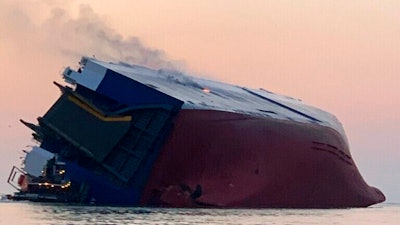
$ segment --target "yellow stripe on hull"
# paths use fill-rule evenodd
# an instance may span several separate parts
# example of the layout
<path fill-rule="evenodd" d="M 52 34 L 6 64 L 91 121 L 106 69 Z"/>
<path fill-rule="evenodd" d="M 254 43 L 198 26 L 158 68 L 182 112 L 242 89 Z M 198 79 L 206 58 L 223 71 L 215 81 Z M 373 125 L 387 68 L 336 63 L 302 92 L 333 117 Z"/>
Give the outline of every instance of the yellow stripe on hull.
<path fill-rule="evenodd" d="M 82 100 L 77 97 L 70 95 L 68 97 L 69 100 L 77 105 L 86 111 L 93 115 L 99 119 L 103 121 L 110 122 L 122 122 L 131 121 L 132 117 L 130 116 L 106 116 L 102 114 L 99 110 L 89 105 Z"/>

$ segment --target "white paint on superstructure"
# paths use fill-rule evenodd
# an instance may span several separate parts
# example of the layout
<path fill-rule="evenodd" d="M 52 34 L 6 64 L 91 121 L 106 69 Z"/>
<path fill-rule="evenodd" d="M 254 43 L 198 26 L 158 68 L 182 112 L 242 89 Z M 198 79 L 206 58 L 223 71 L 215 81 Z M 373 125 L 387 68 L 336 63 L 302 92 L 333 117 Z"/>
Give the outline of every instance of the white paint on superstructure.
<path fill-rule="evenodd" d="M 96 91 L 98 87 L 103 79 L 107 70 L 108 69 L 92 61 L 88 60 L 85 61 L 87 62 L 82 62 L 86 58 L 82 58 L 81 62 L 81 66 L 83 66 L 77 71 L 79 72 L 74 71 L 69 67 L 66 68 L 63 73 L 64 79 L 69 83 L 74 84 L 72 85 L 79 84 L 88 88 L 94 91 Z"/>
<path fill-rule="evenodd" d="M 27 153 L 27 154 L 24 161 L 24 171 L 33 176 L 38 177 L 42 175 L 42 171 L 43 169 L 47 164 L 48 160 L 52 159 L 55 155 L 52 153 L 42 148 L 35 146 Z"/>

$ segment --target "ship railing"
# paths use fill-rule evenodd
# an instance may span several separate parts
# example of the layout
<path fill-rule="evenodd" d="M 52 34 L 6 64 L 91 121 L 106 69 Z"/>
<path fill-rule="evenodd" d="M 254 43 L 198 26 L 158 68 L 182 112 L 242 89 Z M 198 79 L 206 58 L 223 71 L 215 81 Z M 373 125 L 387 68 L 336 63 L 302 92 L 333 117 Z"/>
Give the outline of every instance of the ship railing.
<path fill-rule="evenodd" d="M 21 169 L 15 166 L 13 166 L 13 167 L 8 178 L 7 183 L 8 183 L 17 190 L 20 191 L 21 191 L 20 185 L 21 186 L 23 181 L 27 175 L 28 174 Z"/>

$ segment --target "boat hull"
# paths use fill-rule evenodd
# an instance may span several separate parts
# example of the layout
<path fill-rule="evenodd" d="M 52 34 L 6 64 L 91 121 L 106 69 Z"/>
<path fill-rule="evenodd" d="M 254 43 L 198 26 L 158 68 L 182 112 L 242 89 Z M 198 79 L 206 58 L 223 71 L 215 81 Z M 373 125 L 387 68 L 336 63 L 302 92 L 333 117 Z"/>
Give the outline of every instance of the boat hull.
<path fill-rule="evenodd" d="M 77 72 L 68 67 L 63 71 L 63 78 L 74 87 L 54 83 L 63 93 L 43 117 L 39 117 L 37 125 L 21 120 L 23 124 L 34 131 L 33 137 L 41 146 L 33 146 L 25 157 L 23 169 L 12 169 L 8 182 L 20 192 L 18 197 L 34 200 L 48 200 L 115 205 L 183 207 L 304 208 L 364 207 L 384 201 L 385 197 L 378 189 L 368 186 L 360 174 L 350 153 L 343 128 L 335 116 L 314 107 L 303 104 L 300 100 L 276 94 L 263 89 L 253 89 L 187 76 L 181 73 L 150 69 L 122 63 L 108 63 L 83 57 Z"/>
<path fill-rule="evenodd" d="M 141 205 L 151 205 L 175 207 L 247 207 L 254 208 L 266 207 L 281 208 L 319 208 L 364 207 L 384 201 L 385 197 L 378 189 L 368 186 L 361 176 L 351 156 L 346 142 L 340 134 L 331 128 L 315 124 L 310 124 L 267 118 L 262 118 L 241 114 L 208 110 L 181 110 L 174 123 L 174 127 L 155 162 L 141 198 Z"/>

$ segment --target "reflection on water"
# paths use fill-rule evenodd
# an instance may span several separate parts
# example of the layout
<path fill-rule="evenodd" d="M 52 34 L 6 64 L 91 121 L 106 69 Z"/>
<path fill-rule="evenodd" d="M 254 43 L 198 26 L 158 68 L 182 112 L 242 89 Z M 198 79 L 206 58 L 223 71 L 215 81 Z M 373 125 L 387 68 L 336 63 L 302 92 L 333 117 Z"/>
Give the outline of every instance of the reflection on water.
<path fill-rule="evenodd" d="M 89 206 L 54 204 L 33 203 L 25 202 L 0 202 L 0 224 L 29 224 L 36 225 L 49 224 L 77 224 L 81 225 L 86 224 L 230 224 L 228 225 L 240 224 L 323 224 L 398 224 L 400 220 L 400 204 L 382 204 L 368 208 L 354 209 L 308 210 L 282 209 L 180 209 L 158 208 L 141 208 L 119 207 Z"/>

